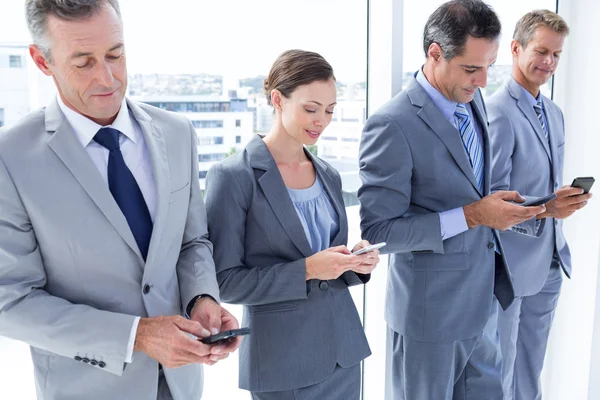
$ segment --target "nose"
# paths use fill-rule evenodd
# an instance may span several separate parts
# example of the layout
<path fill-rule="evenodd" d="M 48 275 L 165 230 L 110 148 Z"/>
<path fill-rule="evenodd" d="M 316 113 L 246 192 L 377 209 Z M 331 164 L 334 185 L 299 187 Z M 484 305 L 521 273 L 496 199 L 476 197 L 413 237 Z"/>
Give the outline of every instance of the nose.
<path fill-rule="evenodd" d="M 477 86 L 478 87 L 482 88 L 486 87 L 487 83 L 487 69 L 482 68 L 480 72 L 473 75 L 475 75 L 474 77 L 473 84 Z"/>
<path fill-rule="evenodd" d="M 114 77 L 112 71 L 109 64 L 105 62 L 98 62 L 96 66 L 94 73 L 94 78 L 98 84 L 108 88 L 112 88 L 114 84 Z"/>

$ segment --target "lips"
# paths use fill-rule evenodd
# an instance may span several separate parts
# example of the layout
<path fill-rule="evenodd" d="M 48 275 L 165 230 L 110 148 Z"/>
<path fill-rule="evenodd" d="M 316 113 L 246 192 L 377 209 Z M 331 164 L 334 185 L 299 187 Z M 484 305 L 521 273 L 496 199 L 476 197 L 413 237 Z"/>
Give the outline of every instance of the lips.
<path fill-rule="evenodd" d="M 306 133 L 312 138 L 316 139 L 317 138 L 321 135 L 322 132 L 314 131 L 309 130 L 305 129 Z"/>

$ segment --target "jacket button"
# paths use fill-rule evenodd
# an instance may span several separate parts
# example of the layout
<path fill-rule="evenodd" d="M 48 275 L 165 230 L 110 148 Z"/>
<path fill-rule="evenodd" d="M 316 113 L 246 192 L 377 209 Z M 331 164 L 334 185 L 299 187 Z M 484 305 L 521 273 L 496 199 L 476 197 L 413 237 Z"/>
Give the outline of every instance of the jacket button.
<path fill-rule="evenodd" d="M 150 291 L 150 286 L 147 284 L 145 284 L 143 288 L 143 294 L 148 294 Z"/>
<path fill-rule="evenodd" d="M 106 364 L 102 361 L 100 361 L 99 363 L 98 361 L 98 366 L 101 368 L 105 368 Z"/>
<path fill-rule="evenodd" d="M 326 281 L 321 281 L 319 284 L 319 286 L 320 290 L 324 291 L 328 290 L 329 286 L 329 283 Z"/>
<path fill-rule="evenodd" d="M 558 183 L 555 183 L 554 186 L 556 188 L 558 188 Z"/>
<path fill-rule="evenodd" d="M 90 365 L 94 366 L 98 365 L 98 362 L 94 359 L 93 358 L 90 362 Z"/>
<path fill-rule="evenodd" d="M 80 356 L 76 356 L 73 358 L 77 361 L 82 361 L 82 358 Z"/>
<path fill-rule="evenodd" d="M 488 249 L 493 249 L 495 246 L 493 242 L 489 242 L 488 245 Z"/>
<path fill-rule="evenodd" d="M 81 359 L 83 360 L 82 361 L 87 364 L 88 363 L 91 361 L 86 357 L 85 357 Z"/>

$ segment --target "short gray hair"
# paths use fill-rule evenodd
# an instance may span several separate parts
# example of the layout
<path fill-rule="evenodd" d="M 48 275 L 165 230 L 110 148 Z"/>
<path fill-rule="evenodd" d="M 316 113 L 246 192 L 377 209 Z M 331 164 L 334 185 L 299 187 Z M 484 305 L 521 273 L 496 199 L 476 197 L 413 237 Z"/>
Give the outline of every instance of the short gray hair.
<path fill-rule="evenodd" d="M 34 44 L 38 46 L 48 61 L 51 60 L 50 44 L 48 39 L 47 30 L 47 26 L 48 16 L 52 15 L 60 19 L 68 21 L 83 20 L 91 17 L 98 13 L 105 4 L 109 4 L 116 12 L 120 19 L 121 17 L 118 0 L 27 0 L 25 5 L 28 28 Z"/>
<path fill-rule="evenodd" d="M 557 14 L 548 10 L 535 10 L 526 14 L 517 22 L 513 36 L 513 39 L 519 42 L 523 48 L 526 48 L 529 42 L 532 38 L 537 28 L 541 27 L 545 27 L 559 34 L 566 36 L 569 34 L 569 28 L 565 20 Z"/>

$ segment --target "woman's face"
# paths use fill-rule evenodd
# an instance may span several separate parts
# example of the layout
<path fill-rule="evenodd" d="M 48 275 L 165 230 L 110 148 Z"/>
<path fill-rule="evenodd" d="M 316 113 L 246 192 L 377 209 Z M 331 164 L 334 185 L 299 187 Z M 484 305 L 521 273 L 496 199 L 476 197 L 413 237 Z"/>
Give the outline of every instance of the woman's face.
<path fill-rule="evenodd" d="M 311 83 L 297 87 L 288 98 L 280 95 L 280 110 L 282 123 L 287 133 L 298 141 L 305 145 L 314 145 L 326 127 L 330 124 L 336 102 L 336 82 L 332 79 L 325 81 L 315 81 Z"/>

